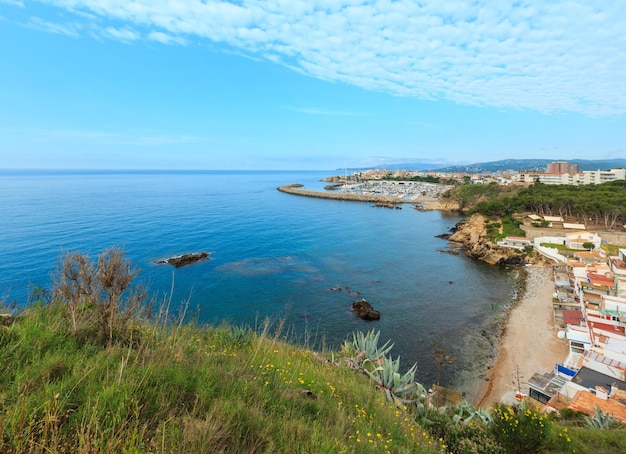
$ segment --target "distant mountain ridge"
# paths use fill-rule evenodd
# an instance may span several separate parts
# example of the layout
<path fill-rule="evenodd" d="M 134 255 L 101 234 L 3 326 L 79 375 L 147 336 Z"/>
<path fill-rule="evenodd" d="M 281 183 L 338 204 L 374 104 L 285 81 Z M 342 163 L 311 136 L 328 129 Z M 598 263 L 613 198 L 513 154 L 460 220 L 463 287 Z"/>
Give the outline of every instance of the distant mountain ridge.
<path fill-rule="evenodd" d="M 580 171 L 597 170 L 608 170 L 612 168 L 626 168 L 626 159 L 618 159 L 585 160 L 581 159 L 564 160 L 554 159 L 509 159 L 478 163 L 457 165 L 442 167 L 438 164 L 419 162 L 379 165 L 381 166 L 362 168 L 352 168 L 344 169 L 350 171 L 379 169 L 398 170 L 433 171 L 451 173 L 494 173 L 510 171 L 516 172 L 537 171 L 545 171 L 549 162 L 566 161 L 570 163 L 579 165 Z"/>
<path fill-rule="evenodd" d="M 409 162 L 405 163 L 393 163 L 381 164 L 377 166 L 362 167 L 358 167 L 346 168 L 345 170 L 350 171 L 360 171 L 381 169 L 396 170 L 420 170 L 424 171 L 433 170 L 441 167 L 443 165 L 439 163 Z M 341 168 L 340 171 L 345 169 Z"/>

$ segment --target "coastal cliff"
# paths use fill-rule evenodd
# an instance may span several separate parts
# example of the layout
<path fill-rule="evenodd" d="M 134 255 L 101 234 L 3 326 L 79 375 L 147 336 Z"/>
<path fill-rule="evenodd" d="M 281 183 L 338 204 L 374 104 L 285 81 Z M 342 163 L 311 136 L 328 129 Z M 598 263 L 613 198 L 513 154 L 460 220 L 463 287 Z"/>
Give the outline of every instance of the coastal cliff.
<path fill-rule="evenodd" d="M 449 241 L 456 245 L 465 252 L 468 257 L 480 260 L 493 265 L 524 265 L 528 259 L 525 254 L 514 249 L 501 247 L 496 244 L 492 241 L 487 233 L 486 225 L 484 216 L 480 214 L 474 214 L 457 223 L 453 234 L 448 237 Z"/>

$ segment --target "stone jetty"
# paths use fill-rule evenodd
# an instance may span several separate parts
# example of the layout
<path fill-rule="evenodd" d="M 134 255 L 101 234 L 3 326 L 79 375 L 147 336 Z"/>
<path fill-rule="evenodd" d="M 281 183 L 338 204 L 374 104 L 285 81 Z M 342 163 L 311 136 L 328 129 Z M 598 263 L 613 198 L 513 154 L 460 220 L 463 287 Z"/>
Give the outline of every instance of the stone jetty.
<path fill-rule="evenodd" d="M 325 192 L 302 189 L 302 185 L 296 184 L 291 185 L 285 185 L 277 188 L 279 191 L 291 194 L 303 196 L 330 199 L 351 201 L 383 203 L 387 204 L 402 203 L 406 202 L 401 197 L 376 194 L 362 194 L 347 192 Z"/>

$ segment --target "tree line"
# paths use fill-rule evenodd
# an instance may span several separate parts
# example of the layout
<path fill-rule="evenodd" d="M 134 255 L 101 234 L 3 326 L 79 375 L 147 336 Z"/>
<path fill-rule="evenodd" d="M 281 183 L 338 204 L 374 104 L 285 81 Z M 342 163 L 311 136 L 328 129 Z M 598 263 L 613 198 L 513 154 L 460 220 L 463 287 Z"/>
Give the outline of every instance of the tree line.
<path fill-rule="evenodd" d="M 500 217 L 513 214 L 530 212 L 544 216 L 560 216 L 567 220 L 585 224 L 592 223 L 604 225 L 607 230 L 613 230 L 616 226 L 626 223 L 626 181 L 619 180 L 596 185 L 583 185 L 579 186 L 563 185 L 547 185 L 539 182 L 515 192 L 505 192 L 494 187 L 478 191 L 467 188 L 459 187 L 459 195 L 455 196 L 457 200 L 461 198 L 467 204 L 471 195 L 480 194 L 480 198 L 476 197 L 469 212 L 477 212 L 490 216 L 496 216 Z M 463 185 L 467 186 L 481 186 L 479 185 Z"/>

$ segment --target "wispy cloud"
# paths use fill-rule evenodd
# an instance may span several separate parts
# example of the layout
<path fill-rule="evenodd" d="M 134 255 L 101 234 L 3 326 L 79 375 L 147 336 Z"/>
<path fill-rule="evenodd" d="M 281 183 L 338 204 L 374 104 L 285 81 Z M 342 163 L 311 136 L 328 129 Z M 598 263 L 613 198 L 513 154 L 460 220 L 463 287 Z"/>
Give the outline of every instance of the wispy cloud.
<path fill-rule="evenodd" d="M 68 36 L 74 38 L 78 38 L 80 34 L 82 26 L 79 24 L 73 23 L 61 24 L 52 22 L 36 17 L 31 17 L 26 25 L 26 27 L 41 31 Z"/>
<path fill-rule="evenodd" d="M 464 104 L 535 110 L 546 112 L 563 111 L 578 112 L 594 116 L 626 113 L 626 3 L 618 0 L 598 2 L 594 0 L 526 0 L 522 2 L 504 2 L 497 0 L 426 0 L 419 2 L 412 0 L 348 0 L 333 2 L 325 0 L 242 0 L 235 2 L 215 0 L 190 0 L 183 2 L 158 2 L 147 0 L 41 0 L 75 14 L 75 20 L 92 21 L 86 29 L 99 28 L 104 36 L 131 42 L 140 36 L 168 44 L 180 44 L 192 37 L 209 40 L 257 57 L 263 58 L 320 79 L 343 82 L 367 89 L 432 100 L 445 99 Z M 68 24 L 66 29 L 44 22 L 41 30 L 71 35 L 79 29 Z"/>
<path fill-rule="evenodd" d="M 7 4 L 13 6 L 20 7 L 24 7 L 24 4 L 22 0 L 0 0 L 0 4 Z"/>
<path fill-rule="evenodd" d="M 126 42 L 131 42 L 135 41 L 139 39 L 141 35 L 136 31 L 132 29 L 125 27 L 123 28 L 107 27 L 102 30 L 102 36 L 121 41 Z"/>
<path fill-rule="evenodd" d="M 175 44 L 184 45 L 187 43 L 186 39 L 178 36 L 174 36 L 158 31 L 153 31 L 148 34 L 148 38 L 154 41 L 160 42 L 160 43 L 169 45 L 170 44 Z"/>

